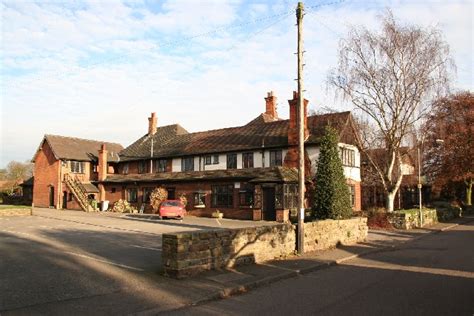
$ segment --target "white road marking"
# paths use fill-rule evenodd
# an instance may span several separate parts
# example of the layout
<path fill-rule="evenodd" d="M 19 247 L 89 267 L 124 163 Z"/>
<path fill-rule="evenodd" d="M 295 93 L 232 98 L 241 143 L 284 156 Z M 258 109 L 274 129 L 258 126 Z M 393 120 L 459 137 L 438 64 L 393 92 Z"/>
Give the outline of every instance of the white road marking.
<path fill-rule="evenodd" d="M 106 260 L 100 259 L 82 254 L 66 251 L 64 252 L 66 253 L 83 258 L 84 258 L 112 265 L 128 269 L 136 271 L 140 271 L 143 272 L 144 270 L 139 268 L 133 267 L 127 265 L 121 264 Z"/>
<path fill-rule="evenodd" d="M 156 251 L 161 251 L 161 249 L 160 248 L 146 247 L 138 245 L 130 245 L 130 247 L 133 247 L 146 249 Z"/>

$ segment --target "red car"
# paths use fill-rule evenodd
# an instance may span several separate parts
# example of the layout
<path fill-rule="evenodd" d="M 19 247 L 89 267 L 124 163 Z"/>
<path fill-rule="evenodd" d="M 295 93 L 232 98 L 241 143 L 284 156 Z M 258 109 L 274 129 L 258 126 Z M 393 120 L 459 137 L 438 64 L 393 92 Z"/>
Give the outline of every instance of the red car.
<path fill-rule="evenodd" d="M 186 212 L 185 205 L 179 200 L 166 200 L 161 203 L 159 210 L 159 213 L 160 217 L 164 218 L 173 217 L 182 219 L 184 216 Z"/>

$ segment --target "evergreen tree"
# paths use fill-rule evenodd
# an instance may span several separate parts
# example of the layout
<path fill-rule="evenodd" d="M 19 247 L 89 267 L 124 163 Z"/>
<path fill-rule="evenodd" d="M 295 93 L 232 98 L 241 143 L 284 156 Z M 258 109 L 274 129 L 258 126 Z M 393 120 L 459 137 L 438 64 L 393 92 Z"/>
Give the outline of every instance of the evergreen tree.
<path fill-rule="evenodd" d="M 322 139 L 316 174 L 316 186 L 313 211 L 316 218 L 321 219 L 346 219 L 352 217 L 352 209 L 350 201 L 350 195 L 344 174 L 341 160 L 339 155 L 338 142 L 338 136 L 336 131 L 330 127 L 326 127 L 325 134 Z"/>

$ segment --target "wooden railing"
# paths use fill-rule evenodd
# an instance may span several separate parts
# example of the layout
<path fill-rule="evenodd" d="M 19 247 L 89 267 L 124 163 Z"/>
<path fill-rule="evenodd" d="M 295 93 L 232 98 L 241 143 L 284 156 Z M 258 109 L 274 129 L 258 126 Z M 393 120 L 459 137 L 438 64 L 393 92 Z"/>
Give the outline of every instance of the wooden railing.
<path fill-rule="evenodd" d="M 89 212 L 91 209 L 91 207 L 88 200 L 88 196 L 81 183 L 77 178 L 69 174 L 65 174 L 64 179 L 66 184 L 77 200 L 80 206 L 84 211 Z"/>

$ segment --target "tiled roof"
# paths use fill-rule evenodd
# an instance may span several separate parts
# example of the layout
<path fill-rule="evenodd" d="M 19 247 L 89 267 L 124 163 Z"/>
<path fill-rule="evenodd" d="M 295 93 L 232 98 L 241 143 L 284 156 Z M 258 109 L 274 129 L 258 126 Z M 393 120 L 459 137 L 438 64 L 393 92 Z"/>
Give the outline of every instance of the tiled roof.
<path fill-rule="evenodd" d="M 85 192 L 90 193 L 99 193 L 99 190 L 94 184 L 90 183 L 81 183 L 81 185 L 83 188 Z"/>
<path fill-rule="evenodd" d="M 99 148 L 100 150 L 102 144 L 105 144 L 108 154 L 108 161 L 119 161 L 118 153 L 124 148 L 120 144 L 101 141 L 91 140 L 55 135 L 45 135 L 43 141 L 48 142 L 57 160 L 58 159 L 85 161 L 92 161 L 97 159 Z"/>
<path fill-rule="evenodd" d="M 175 137 L 182 135 L 189 134 L 186 130 L 178 124 L 158 127 L 156 132 L 152 137 L 147 134 L 143 136 L 126 148 L 120 152 L 121 161 L 132 160 L 145 157 L 150 157 L 152 142 L 153 141 L 154 152 L 156 152 L 158 148 L 163 146 L 169 141 Z"/>
<path fill-rule="evenodd" d="M 253 182 L 298 182 L 298 176 L 296 168 L 280 167 L 273 167 L 271 168 L 230 169 L 218 170 L 179 172 L 154 173 L 142 174 L 131 174 L 129 175 L 115 174 L 108 175 L 104 182 L 109 183 L 123 183 L 138 182 L 142 183 L 151 182 L 176 182 L 197 181 L 220 180 L 224 181 L 245 180 Z"/>
<path fill-rule="evenodd" d="M 154 136 L 153 157 L 171 157 L 212 153 L 238 151 L 264 148 L 275 148 L 288 146 L 288 136 L 289 120 L 274 120 L 263 114 L 247 124 L 242 126 L 192 133 L 188 133 L 178 125 L 161 127 Z M 340 132 L 341 141 L 354 145 L 354 132 L 350 123 L 352 119 L 350 112 L 342 112 L 308 117 L 308 127 L 311 132 L 306 144 L 317 144 L 322 136 L 326 125 L 330 125 Z M 145 135 L 120 153 L 121 160 L 130 160 L 147 158 L 151 157 L 151 137 Z"/>

